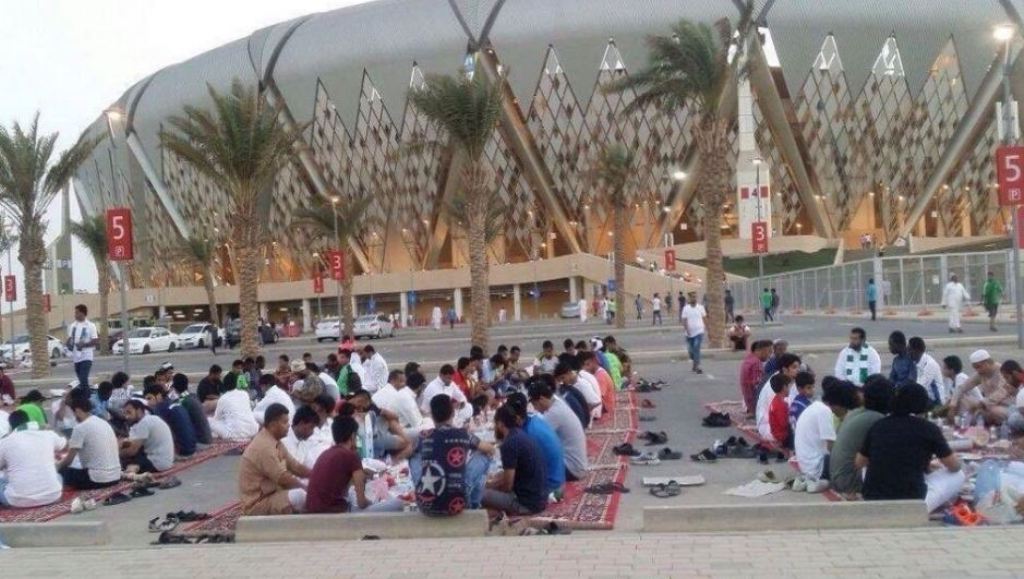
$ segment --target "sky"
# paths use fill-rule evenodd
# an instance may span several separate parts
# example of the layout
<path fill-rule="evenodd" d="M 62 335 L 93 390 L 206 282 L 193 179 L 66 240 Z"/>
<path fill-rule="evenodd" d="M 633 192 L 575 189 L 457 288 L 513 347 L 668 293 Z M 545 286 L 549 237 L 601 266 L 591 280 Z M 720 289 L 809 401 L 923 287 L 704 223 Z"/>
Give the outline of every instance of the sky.
<path fill-rule="evenodd" d="M 100 113 L 134 83 L 157 70 L 245 36 L 258 29 L 310 13 L 327 11 L 368 1 L 365 0 L 0 0 L 0 124 L 9 127 L 15 119 L 26 126 L 38 110 L 42 132 L 59 132 L 58 150 L 68 147 Z M 97 291 L 96 267 L 83 248 L 76 243 L 73 252 L 75 290 Z M 52 205 L 47 244 L 59 234 L 59 200 Z M 18 298 L 24 300 L 22 271 L 14 253 L 13 270 L 18 277 Z M 0 270 L 7 274 L 7 255 L 0 257 Z M 78 220 L 77 203 L 72 199 L 72 219 Z"/>

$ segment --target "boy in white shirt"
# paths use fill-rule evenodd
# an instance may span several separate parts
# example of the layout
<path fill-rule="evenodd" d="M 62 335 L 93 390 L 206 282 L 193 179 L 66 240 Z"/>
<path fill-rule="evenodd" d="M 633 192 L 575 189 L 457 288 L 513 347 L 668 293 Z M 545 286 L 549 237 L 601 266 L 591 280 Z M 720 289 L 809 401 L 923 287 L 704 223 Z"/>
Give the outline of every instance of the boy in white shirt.
<path fill-rule="evenodd" d="M 65 448 L 67 442 L 54 432 L 47 430 L 38 430 L 25 412 L 18 410 L 10 415 L 9 422 L 12 432 L 0 440 L 0 470 L 6 471 L 6 478 L 0 478 L 0 505 L 19 508 L 26 508 L 47 505 L 60 500 L 62 493 L 62 483 L 55 467 L 54 458 L 55 453 Z"/>
<path fill-rule="evenodd" d="M 857 405 L 856 387 L 845 380 L 824 385 L 822 400 L 812 402 L 801 414 L 797 421 L 794 436 L 794 449 L 804 483 L 807 492 L 818 493 L 829 489 L 829 455 L 836 436 L 834 417 L 843 418 L 847 412 Z"/>
<path fill-rule="evenodd" d="M 75 305 L 74 314 L 75 321 L 68 328 L 68 340 L 66 346 L 70 353 L 79 385 L 90 385 L 89 377 L 94 358 L 95 348 L 99 343 L 99 337 L 95 325 L 87 319 L 88 309 L 84 304 Z"/>

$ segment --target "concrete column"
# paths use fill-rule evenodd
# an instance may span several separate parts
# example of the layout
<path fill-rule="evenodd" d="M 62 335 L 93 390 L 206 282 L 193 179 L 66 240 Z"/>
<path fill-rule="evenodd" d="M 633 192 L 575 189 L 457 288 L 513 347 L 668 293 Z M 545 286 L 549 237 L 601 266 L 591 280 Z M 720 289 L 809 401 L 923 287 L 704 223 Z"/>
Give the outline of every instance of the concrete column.
<path fill-rule="evenodd" d="M 407 325 L 409 310 L 408 296 L 408 292 L 403 291 L 399 293 L 400 319 L 400 324 L 403 328 Z"/>
<path fill-rule="evenodd" d="M 575 303 L 579 302 L 579 291 L 578 293 L 579 278 L 574 276 L 568 277 L 569 291 L 569 301 Z"/>
<path fill-rule="evenodd" d="M 522 320 L 522 297 L 520 284 L 513 284 L 513 320 L 518 322 Z"/>
<path fill-rule="evenodd" d="M 882 259 L 877 256 L 873 258 L 873 276 L 876 282 L 878 299 L 877 300 L 877 308 L 881 308 L 886 305 L 885 287 L 883 277 L 883 273 L 884 271 Z"/>
<path fill-rule="evenodd" d="M 354 295 L 349 296 L 351 308 L 353 313 L 353 318 L 359 317 L 360 313 L 357 307 L 357 303 L 356 299 Z M 348 330 L 351 331 L 351 329 Z"/>
<path fill-rule="evenodd" d="M 463 293 L 462 288 L 455 288 L 453 292 L 453 301 L 456 314 L 458 319 L 463 319 Z"/>
<path fill-rule="evenodd" d="M 265 320 L 269 319 L 268 318 L 268 307 L 266 303 L 258 303 L 259 311 L 259 316 Z"/>
<path fill-rule="evenodd" d="M 303 299 L 301 307 L 302 309 L 302 324 L 303 332 L 307 333 L 312 331 L 312 324 L 311 299 Z"/>
<path fill-rule="evenodd" d="M 166 306 L 162 305 L 158 305 L 158 319 L 163 320 L 167 314 L 166 307 Z"/>

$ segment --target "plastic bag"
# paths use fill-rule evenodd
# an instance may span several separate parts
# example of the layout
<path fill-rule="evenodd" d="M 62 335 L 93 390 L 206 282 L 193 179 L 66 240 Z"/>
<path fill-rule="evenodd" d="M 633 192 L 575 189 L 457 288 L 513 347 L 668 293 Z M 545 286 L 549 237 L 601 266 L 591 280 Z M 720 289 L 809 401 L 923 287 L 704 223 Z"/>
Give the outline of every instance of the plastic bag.
<path fill-rule="evenodd" d="M 1005 524 L 1022 521 L 1022 517 L 1017 513 L 1015 507 L 1020 494 L 1011 485 L 1003 486 L 1002 467 L 998 461 L 990 460 L 983 463 L 977 474 L 974 493 L 975 505 L 975 510 L 984 517 L 989 524 Z"/>

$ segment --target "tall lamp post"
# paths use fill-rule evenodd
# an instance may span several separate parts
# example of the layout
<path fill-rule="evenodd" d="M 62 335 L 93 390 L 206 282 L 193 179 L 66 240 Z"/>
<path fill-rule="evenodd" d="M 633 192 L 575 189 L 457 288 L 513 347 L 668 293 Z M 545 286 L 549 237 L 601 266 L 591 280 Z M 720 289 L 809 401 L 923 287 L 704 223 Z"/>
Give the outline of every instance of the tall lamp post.
<path fill-rule="evenodd" d="M 341 289 L 342 279 L 336 279 L 336 286 L 337 312 L 339 328 L 339 334 L 338 338 L 340 343 L 343 334 L 342 327 L 343 320 L 342 313 L 342 293 Z M 334 239 L 338 246 L 338 251 L 342 250 L 339 238 L 338 225 L 337 205 L 340 201 L 340 197 L 336 195 L 331 197 L 333 219 L 334 235 Z M 347 275 L 351 275 L 351 272 L 343 272 Z M 352 331 L 352 328 L 348 328 L 348 331 Z"/>
<path fill-rule="evenodd" d="M 1003 88 L 1002 121 L 1003 132 L 1002 139 L 1004 145 L 1012 145 L 1016 139 L 1017 128 L 1010 83 L 1011 67 L 1010 56 L 1011 42 L 1017 30 L 1011 25 L 1005 24 L 996 27 L 993 31 L 993 38 L 1003 43 Z M 1021 284 L 1019 234 L 1021 225 L 1019 212 L 1021 207 L 1016 205 L 1011 207 L 1012 217 L 1012 230 L 1009 234 L 1009 239 L 1012 250 L 1012 267 L 1014 299 L 1016 313 L 1017 341 L 1019 349 L 1024 349 L 1024 309 L 1022 305 L 1022 291 Z"/>
<path fill-rule="evenodd" d="M 119 294 L 121 323 L 122 329 L 123 370 L 125 374 L 129 374 L 130 334 L 127 298 L 128 285 L 127 274 L 123 263 L 118 260 L 117 264 L 120 280 L 120 290 Z M 106 109 L 105 114 L 112 147 L 116 147 L 113 124 L 120 121 L 123 117 L 122 111 L 115 109 Z M 111 169 L 111 178 L 115 185 L 115 189 L 120 197 L 124 199 L 121 195 L 119 181 L 113 173 L 112 155 L 110 159 Z M 101 322 L 107 324 L 107 319 Z"/>
<path fill-rule="evenodd" d="M 763 222 L 762 211 L 762 197 L 760 191 L 760 170 L 762 162 L 761 156 L 755 156 L 752 162 L 755 167 L 755 186 L 754 193 L 757 200 L 757 222 Z M 757 256 L 758 260 L 758 284 L 757 288 L 759 292 L 763 283 L 764 271 L 763 254 L 759 252 Z M 765 317 L 761 315 L 761 324 L 763 328 L 766 324 Z M 758 299 L 760 299 L 760 292 L 758 295 Z"/>

